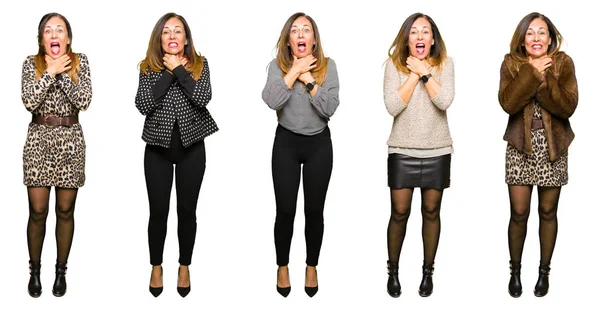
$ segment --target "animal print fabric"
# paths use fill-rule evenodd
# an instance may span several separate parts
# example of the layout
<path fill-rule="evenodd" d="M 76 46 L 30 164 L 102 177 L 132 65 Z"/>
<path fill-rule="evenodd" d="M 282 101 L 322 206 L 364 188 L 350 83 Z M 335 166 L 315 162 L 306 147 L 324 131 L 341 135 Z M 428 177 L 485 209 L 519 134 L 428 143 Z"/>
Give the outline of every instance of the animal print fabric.
<path fill-rule="evenodd" d="M 550 162 L 547 139 L 544 128 L 531 132 L 533 151 L 531 155 L 528 155 L 519 151 L 508 143 L 506 153 L 506 161 L 505 182 L 510 185 L 532 185 L 550 187 L 562 186 L 568 184 L 568 154 L 564 153 L 554 162 Z M 541 111 L 537 101 L 534 105 L 534 118 L 541 118 Z"/>
<path fill-rule="evenodd" d="M 76 124 L 69 127 L 59 126 L 52 128 L 37 124 L 29 123 L 26 140 L 23 150 L 23 168 L 24 176 L 23 181 L 26 186 L 51 186 L 67 188 L 77 188 L 83 186 L 85 182 L 85 153 L 86 147 L 81 125 Z M 80 61 L 80 68 L 78 74 L 78 83 L 73 82 L 65 72 L 53 77 L 46 72 L 37 80 L 35 72 L 34 57 L 30 56 L 24 61 L 22 76 L 22 99 L 26 109 L 35 115 L 53 115 L 61 117 L 75 115 L 80 111 L 86 110 L 91 102 L 92 92 L 88 58 L 83 54 L 78 54 Z"/>

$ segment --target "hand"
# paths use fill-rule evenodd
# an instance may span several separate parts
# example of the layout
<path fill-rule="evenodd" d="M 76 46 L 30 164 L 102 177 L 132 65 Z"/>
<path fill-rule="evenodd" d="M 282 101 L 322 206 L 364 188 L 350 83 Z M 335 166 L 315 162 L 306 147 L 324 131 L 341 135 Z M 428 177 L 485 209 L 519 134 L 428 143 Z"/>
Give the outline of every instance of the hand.
<path fill-rule="evenodd" d="M 296 71 L 301 75 L 311 70 L 316 67 L 317 57 L 316 59 L 313 55 L 309 55 L 303 58 L 298 58 L 293 53 L 293 59 L 292 70 Z"/>
<path fill-rule="evenodd" d="M 308 71 L 299 75 L 298 80 L 299 80 L 305 84 L 311 83 L 311 82 L 315 81 L 310 71 Z"/>
<path fill-rule="evenodd" d="M 181 62 L 182 58 L 181 56 L 169 54 L 165 54 L 163 58 L 163 63 L 167 69 L 167 70 L 171 72 L 178 66 L 182 64 Z"/>
<path fill-rule="evenodd" d="M 410 71 L 415 73 L 416 74 L 420 77 L 424 75 L 430 74 L 427 64 L 425 60 L 421 60 L 416 57 L 410 55 L 407 59 L 407 67 Z"/>
<path fill-rule="evenodd" d="M 66 54 L 56 59 L 54 59 L 50 56 L 49 55 L 45 55 L 44 59 L 45 59 L 47 66 L 47 67 L 46 71 L 53 77 L 57 75 L 70 69 L 71 69 L 71 60 L 70 55 Z"/>
<path fill-rule="evenodd" d="M 529 57 L 529 64 L 530 64 L 542 74 L 544 74 L 546 69 L 550 67 L 553 63 L 553 62 L 552 58 L 547 55 L 541 57 L 536 59 L 531 59 L 533 58 Z"/>
<path fill-rule="evenodd" d="M 188 62 L 188 58 L 184 55 L 185 56 L 182 56 L 180 61 L 182 66 L 186 67 L 184 66 L 186 66 Z"/>

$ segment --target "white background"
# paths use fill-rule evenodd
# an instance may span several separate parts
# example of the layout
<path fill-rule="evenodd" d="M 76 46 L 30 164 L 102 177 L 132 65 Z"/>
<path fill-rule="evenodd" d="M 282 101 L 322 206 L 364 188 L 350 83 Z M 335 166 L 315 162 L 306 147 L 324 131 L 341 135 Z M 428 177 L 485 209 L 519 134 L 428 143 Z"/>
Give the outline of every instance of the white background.
<path fill-rule="evenodd" d="M 129 2 L 17 1 L 3 9 L 3 73 L 0 77 L 4 99 L 0 130 L 3 142 L 0 164 L 1 215 L 0 220 L 0 309 L 46 309 L 119 308 L 162 309 L 188 306 L 200 309 L 275 308 L 300 309 L 310 308 L 441 309 L 531 308 L 564 309 L 578 302 L 597 306 L 598 248 L 597 156 L 597 97 L 597 41 L 596 13 L 583 1 L 495 1 L 491 3 L 444 1 L 367 1 L 357 2 L 319 1 L 289 2 L 260 0 L 256 1 L 160 1 Z M 516 300 L 508 295 L 509 263 L 507 236 L 509 213 L 508 192 L 504 180 L 504 131 L 508 117 L 500 108 L 497 98 L 500 66 L 518 21 L 533 10 L 548 15 L 566 39 L 563 49 L 574 59 L 579 86 L 579 106 L 571 120 L 576 137 L 569 150 L 569 184 L 563 188 L 559 210 L 559 235 L 552 263 L 550 294 L 543 298 L 533 297 L 539 259 L 537 191 L 534 196 L 523 260 L 523 296 Z M 143 167 L 144 143 L 141 138 L 144 117 L 135 108 L 134 99 L 138 83 L 137 65 L 145 55 L 149 36 L 156 21 L 169 10 L 183 15 L 190 25 L 197 50 L 208 58 L 214 97 L 208 106 L 221 131 L 206 139 L 207 168 L 199 199 L 197 239 L 191 269 L 192 293 L 183 300 L 176 292 L 178 254 L 174 192 L 164 258 L 164 293 L 156 300 L 148 291 L 150 269 L 147 236 L 148 206 Z M 421 11 L 435 19 L 455 64 L 456 96 L 448 115 L 454 146 L 451 187 L 445 191 L 441 212 L 442 230 L 434 277 L 435 289 L 431 298 L 418 297 L 422 259 L 420 196 L 417 190 L 400 263 L 401 297 L 395 300 L 386 294 L 386 232 L 390 209 L 386 176 L 387 141 L 392 121 L 383 104 L 383 66 L 389 48 L 406 16 Z M 304 11 L 317 21 L 326 53 L 336 61 L 340 80 L 340 105 L 330 124 L 334 149 L 334 167 L 325 209 L 325 233 L 319 266 L 319 292 L 312 300 L 303 292 L 305 259 L 303 201 L 300 195 L 290 262 L 292 290 L 287 300 L 275 293 L 276 271 L 273 231 L 275 208 L 270 166 L 276 116 L 261 99 L 269 62 L 275 55 L 274 48 L 284 22 L 296 11 Z M 22 150 L 30 117 L 20 99 L 20 79 L 23 59 L 37 52 L 37 25 L 45 12 L 59 11 L 71 21 L 74 51 L 89 55 L 94 95 L 90 109 L 80 115 L 87 145 L 86 183 L 77 196 L 75 236 L 68 267 L 68 293 L 61 299 L 51 295 L 55 256 L 53 196 L 42 260 L 43 296 L 34 300 L 27 295 L 28 267 L 26 228 L 28 214 L 26 189 L 22 182 Z"/>

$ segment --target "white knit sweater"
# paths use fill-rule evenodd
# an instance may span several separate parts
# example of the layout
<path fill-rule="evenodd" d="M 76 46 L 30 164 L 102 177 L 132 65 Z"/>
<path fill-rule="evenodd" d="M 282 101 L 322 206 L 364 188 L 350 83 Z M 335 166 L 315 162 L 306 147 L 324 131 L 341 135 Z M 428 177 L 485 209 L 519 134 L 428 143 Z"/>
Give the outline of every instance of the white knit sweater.
<path fill-rule="evenodd" d="M 398 93 L 398 89 L 407 79 L 408 75 L 397 71 L 391 59 L 386 60 L 384 79 L 384 100 L 387 110 L 394 118 L 391 132 L 387 143 L 389 147 L 419 149 L 436 149 L 451 146 L 453 142 L 450 133 L 445 110 L 451 105 L 454 98 L 454 67 L 452 59 L 448 57 L 443 63 L 441 73 L 436 66 L 431 72 L 433 77 L 441 84 L 441 88 L 435 98 L 430 98 L 424 85 L 420 81 L 416 87 L 408 104 L 402 101 Z"/>

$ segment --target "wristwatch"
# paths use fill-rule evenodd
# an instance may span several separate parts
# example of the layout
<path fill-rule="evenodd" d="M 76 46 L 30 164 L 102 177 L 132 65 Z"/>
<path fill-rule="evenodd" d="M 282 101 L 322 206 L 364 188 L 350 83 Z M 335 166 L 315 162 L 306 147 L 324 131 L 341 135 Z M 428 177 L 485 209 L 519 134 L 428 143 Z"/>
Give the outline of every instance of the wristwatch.
<path fill-rule="evenodd" d="M 313 81 L 313 82 L 306 84 L 306 87 L 309 92 L 313 90 L 315 85 L 316 85 L 316 81 Z"/>
<path fill-rule="evenodd" d="M 429 79 L 432 75 L 433 74 L 429 73 L 426 75 L 421 76 L 420 81 L 424 83 L 423 84 L 427 83 Z"/>

